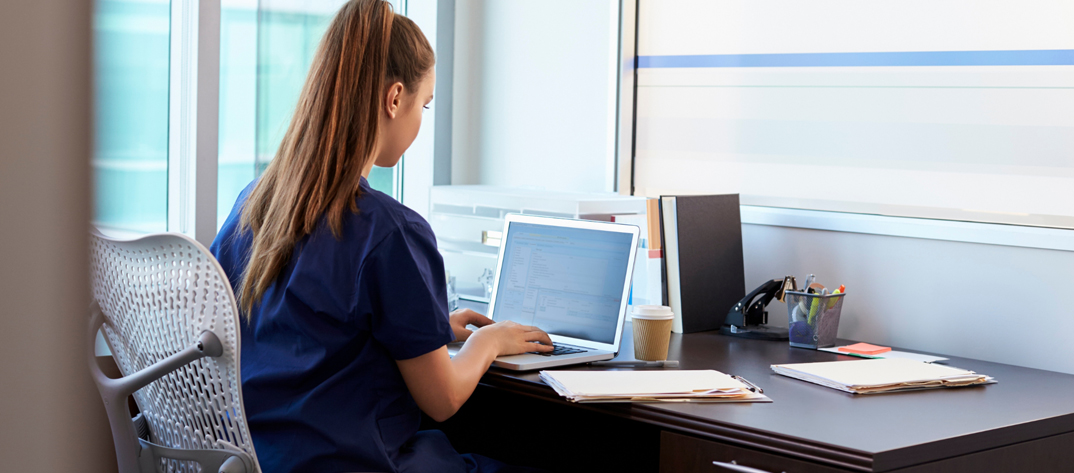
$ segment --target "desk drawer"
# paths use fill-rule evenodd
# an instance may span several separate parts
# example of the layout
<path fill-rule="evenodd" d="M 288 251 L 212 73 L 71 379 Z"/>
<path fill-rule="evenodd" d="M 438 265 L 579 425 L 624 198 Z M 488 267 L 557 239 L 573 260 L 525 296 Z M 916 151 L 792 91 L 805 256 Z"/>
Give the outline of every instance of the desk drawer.
<path fill-rule="evenodd" d="M 714 460 L 730 464 L 733 460 L 737 465 L 754 469 L 758 472 L 784 473 L 847 473 L 843 470 L 747 449 L 670 432 L 665 431 L 661 433 L 660 448 L 660 473 L 733 473 L 751 471 L 742 469 L 736 470 L 714 465 Z"/>

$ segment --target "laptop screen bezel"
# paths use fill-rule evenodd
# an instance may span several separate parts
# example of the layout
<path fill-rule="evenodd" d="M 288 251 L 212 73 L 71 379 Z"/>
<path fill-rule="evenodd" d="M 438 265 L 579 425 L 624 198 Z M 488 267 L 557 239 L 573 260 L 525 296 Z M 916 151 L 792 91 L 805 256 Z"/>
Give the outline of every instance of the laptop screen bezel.
<path fill-rule="evenodd" d="M 531 224 L 565 228 L 572 228 L 625 233 L 632 235 L 627 268 L 613 343 L 606 343 L 561 335 L 549 334 L 553 342 L 575 345 L 583 345 L 590 348 L 618 353 L 624 326 L 640 235 L 640 228 L 635 225 L 598 221 L 580 220 L 519 214 L 508 214 L 505 219 L 494 277 L 493 289 L 489 302 L 488 315 L 493 321 L 497 321 L 495 310 L 505 250 L 508 242 L 512 223 Z"/>

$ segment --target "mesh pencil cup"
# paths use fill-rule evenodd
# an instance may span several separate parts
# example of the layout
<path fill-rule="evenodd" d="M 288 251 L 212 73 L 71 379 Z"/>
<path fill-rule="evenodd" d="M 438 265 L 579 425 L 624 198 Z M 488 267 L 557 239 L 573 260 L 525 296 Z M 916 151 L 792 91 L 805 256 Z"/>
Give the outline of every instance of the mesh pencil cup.
<path fill-rule="evenodd" d="M 834 346 L 836 339 L 842 304 L 845 293 L 825 295 L 786 291 L 786 301 L 789 313 L 789 341 L 791 346 L 795 347 L 815 349 Z"/>

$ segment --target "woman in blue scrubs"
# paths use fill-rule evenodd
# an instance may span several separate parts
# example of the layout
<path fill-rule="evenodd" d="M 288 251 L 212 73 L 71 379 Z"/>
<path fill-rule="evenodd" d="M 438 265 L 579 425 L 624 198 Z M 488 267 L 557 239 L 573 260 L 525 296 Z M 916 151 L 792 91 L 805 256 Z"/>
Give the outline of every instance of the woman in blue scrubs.
<path fill-rule="evenodd" d="M 484 457 L 458 454 L 440 431 L 418 431 L 421 410 L 439 422 L 451 417 L 471 395 L 479 380 L 496 356 L 552 349 L 548 335 L 538 329 L 509 322 L 497 323 L 471 311 L 448 313 L 444 267 L 431 228 L 423 218 L 390 197 L 370 188 L 366 179 L 373 166 L 393 167 L 418 133 L 424 108 L 431 100 L 435 82 L 433 52 L 419 28 L 381 0 L 352 0 L 342 7 L 321 42 L 289 128 L 276 155 L 264 174 L 242 192 L 211 248 L 235 288 L 244 318 L 241 336 L 242 390 L 251 433 L 261 466 L 267 472 L 414 471 L 520 471 Z M 465 339 L 465 345 L 453 359 L 448 356 L 446 343 Z M 465 328 L 469 323 L 481 328 L 471 332 Z"/>

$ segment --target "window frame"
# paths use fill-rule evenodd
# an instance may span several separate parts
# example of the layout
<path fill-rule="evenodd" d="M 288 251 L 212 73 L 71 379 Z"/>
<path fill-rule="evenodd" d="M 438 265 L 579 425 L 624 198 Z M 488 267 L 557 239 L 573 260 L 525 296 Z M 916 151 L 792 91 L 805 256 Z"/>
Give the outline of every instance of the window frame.
<path fill-rule="evenodd" d="M 217 233 L 217 189 L 219 116 L 220 32 L 221 0 L 172 0 L 169 97 L 168 208 L 168 231 L 187 234 L 208 248 Z"/>

